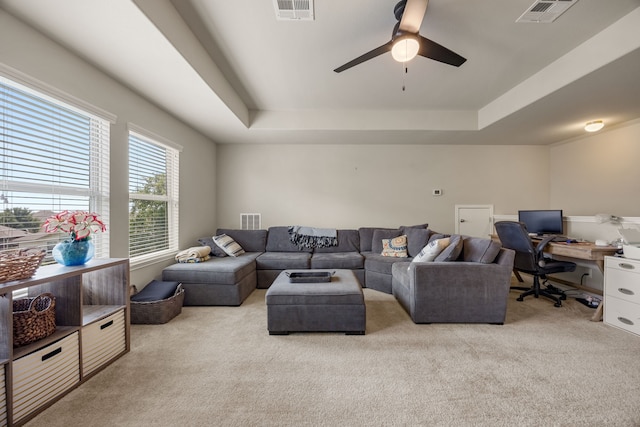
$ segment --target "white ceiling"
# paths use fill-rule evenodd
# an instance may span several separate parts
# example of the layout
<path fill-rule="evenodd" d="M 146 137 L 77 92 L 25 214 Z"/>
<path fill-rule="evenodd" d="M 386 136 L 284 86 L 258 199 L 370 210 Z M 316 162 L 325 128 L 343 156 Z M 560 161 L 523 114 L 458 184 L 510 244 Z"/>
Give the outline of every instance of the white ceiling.
<path fill-rule="evenodd" d="M 395 19 L 392 11 L 397 0 L 315 0 L 315 21 L 277 21 L 272 0 L 239 0 L 0 0 L 0 7 L 59 42 L 137 92 L 220 143 L 341 143 L 445 144 L 548 144 L 583 135 L 582 125 L 588 120 L 603 119 L 608 127 L 640 117 L 640 85 L 636 83 L 640 65 L 640 0 L 580 0 L 552 24 L 515 23 L 534 0 L 430 0 L 420 33 L 467 58 L 467 62 L 458 68 L 420 57 L 409 62 L 407 75 L 388 53 L 338 74 L 333 69 L 390 40 Z"/>

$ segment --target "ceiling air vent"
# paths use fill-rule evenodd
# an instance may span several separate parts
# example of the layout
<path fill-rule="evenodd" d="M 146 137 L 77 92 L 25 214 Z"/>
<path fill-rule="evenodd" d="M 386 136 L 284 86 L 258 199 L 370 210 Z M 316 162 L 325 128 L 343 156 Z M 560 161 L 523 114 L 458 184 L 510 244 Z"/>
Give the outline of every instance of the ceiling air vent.
<path fill-rule="evenodd" d="M 534 23 L 551 23 L 579 0 L 538 0 L 531 5 L 515 22 Z"/>
<path fill-rule="evenodd" d="M 277 20 L 314 20 L 313 4 L 313 0 L 273 0 Z"/>

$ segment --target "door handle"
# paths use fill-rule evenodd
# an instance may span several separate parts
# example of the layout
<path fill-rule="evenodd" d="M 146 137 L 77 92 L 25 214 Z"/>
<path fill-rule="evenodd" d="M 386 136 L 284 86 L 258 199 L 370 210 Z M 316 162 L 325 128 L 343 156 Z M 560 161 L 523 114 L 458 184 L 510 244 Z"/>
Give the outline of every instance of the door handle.
<path fill-rule="evenodd" d="M 466 221 L 464 219 L 459 219 L 461 220 L 458 222 L 462 223 Z"/>

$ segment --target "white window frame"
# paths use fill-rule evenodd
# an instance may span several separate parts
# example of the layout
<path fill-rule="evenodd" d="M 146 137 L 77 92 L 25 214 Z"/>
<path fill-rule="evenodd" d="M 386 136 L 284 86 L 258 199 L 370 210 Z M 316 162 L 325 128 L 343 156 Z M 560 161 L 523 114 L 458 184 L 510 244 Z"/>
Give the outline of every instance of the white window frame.
<path fill-rule="evenodd" d="M 179 248 L 179 154 L 184 147 L 152 132 L 146 130 L 134 124 L 128 124 L 129 136 L 133 136 L 147 143 L 152 144 L 165 150 L 166 156 L 166 172 L 167 196 L 136 193 L 129 193 L 128 201 L 135 200 L 142 200 L 163 201 L 167 202 L 167 210 L 168 220 L 167 227 L 169 236 L 168 239 L 168 247 L 161 250 L 130 257 L 131 266 L 134 267 L 159 261 L 169 257 L 173 257 Z M 131 245 L 131 236 L 129 236 L 129 242 L 128 246 L 130 251 Z M 128 143 L 131 144 L 130 138 Z"/>
<path fill-rule="evenodd" d="M 92 238 L 96 251 L 96 258 L 105 258 L 110 256 L 109 233 L 110 187 L 109 181 L 110 135 L 110 125 L 116 122 L 116 116 L 12 68 L 0 63 L 0 82 L 23 92 L 27 93 L 44 101 L 72 111 L 88 118 L 90 122 L 90 187 L 86 188 L 69 187 L 51 182 L 23 182 L 4 179 L 0 174 L 0 190 L 11 192 L 25 192 L 39 194 L 79 196 L 88 198 L 89 202 L 88 210 L 98 213 L 107 227 L 107 232 L 95 234 Z M 55 205 L 50 208 L 55 212 Z"/>

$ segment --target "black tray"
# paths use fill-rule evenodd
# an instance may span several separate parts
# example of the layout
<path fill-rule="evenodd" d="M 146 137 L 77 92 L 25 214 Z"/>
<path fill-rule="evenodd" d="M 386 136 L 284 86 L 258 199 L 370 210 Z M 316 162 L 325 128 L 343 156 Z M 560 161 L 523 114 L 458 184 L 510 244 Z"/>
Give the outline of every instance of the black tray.
<path fill-rule="evenodd" d="M 309 283 L 330 282 L 332 277 L 335 272 L 287 272 L 286 274 L 289 278 L 290 283 Z"/>

